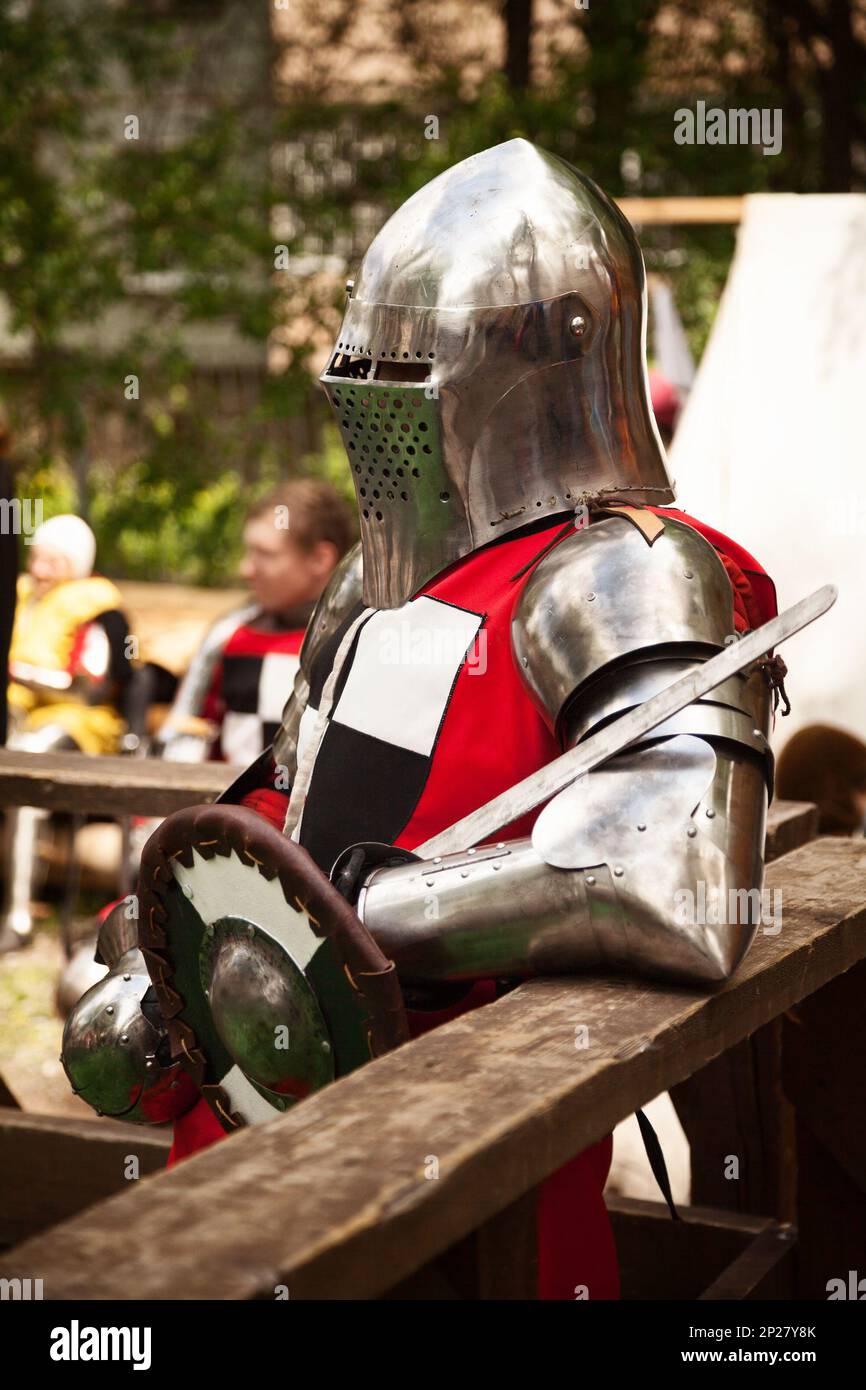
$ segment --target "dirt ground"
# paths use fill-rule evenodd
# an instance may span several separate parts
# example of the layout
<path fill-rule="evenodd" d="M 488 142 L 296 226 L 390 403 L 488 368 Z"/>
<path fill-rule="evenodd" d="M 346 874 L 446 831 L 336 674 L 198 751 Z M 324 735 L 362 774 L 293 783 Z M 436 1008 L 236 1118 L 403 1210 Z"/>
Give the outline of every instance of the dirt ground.
<path fill-rule="evenodd" d="M 59 1060 L 63 1023 L 55 1007 L 54 994 L 63 959 L 54 916 L 37 929 L 32 946 L 0 957 L 0 1074 L 22 1107 L 31 1112 L 73 1115 L 93 1115 L 88 1107 L 73 1094 Z"/>

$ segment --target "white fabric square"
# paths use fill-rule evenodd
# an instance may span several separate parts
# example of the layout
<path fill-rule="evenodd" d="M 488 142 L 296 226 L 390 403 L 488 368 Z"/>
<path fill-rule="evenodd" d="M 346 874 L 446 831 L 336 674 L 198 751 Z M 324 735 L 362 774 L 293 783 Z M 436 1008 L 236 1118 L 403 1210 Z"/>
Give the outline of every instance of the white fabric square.
<path fill-rule="evenodd" d="M 221 728 L 220 742 L 223 756 L 230 763 L 246 766 L 257 758 L 262 752 L 263 740 L 263 731 L 262 720 L 255 714 L 240 713 L 235 711 L 226 711 Z"/>
<path fill-rule="evenodd" d="M 399 609 L 378 611 L 367 621 L 360 633 L 357 649 L 345 685 L 331 716 L 333 722 L 425 756 L 431 754 L 456 675 L 482 623 L 480 616 L 425 597 L 411 601 Z"/>
<path fill-rule="evenodd" d="M 294 680 L 299 664 L 299 654 L 291 654 L 274 652 L 266 654 L 263 658 L 259 682 L 258 697 L 258 714 L 264 722 L 280 722 L 284 706 L 291 693 Z"/>

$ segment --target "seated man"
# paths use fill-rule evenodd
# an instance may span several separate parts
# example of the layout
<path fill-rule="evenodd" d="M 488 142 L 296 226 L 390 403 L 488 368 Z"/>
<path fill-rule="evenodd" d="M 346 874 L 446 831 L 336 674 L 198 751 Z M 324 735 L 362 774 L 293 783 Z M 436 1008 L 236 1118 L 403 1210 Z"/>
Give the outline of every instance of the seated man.
<path fill-rule="evenodd" d="M 127 647 L 127 622 L 121 610 L 121 595 L 112 581 L 92 573 L 96 547 L 92 531 L 83 519 L 70 514 L 54 517 L 35 530 L 29 555 L 28 572 L 19 579 L 17 609 L 10 651 L 8 696 L 10 724 L 8 747 L 31 751 L 77 750 L 96 755 L 116 752 L 125 727 L 118 708 L 131 673 Z M 33 930 L 30 905 L 37 827 L 46 814 L 31 807 L 7 812 L 6 904 L 0 929 L 0 950 L 10 950 L 29 941 Z"/>
<path fill-rule="evenodd" d="M 284 482 L 249 510 L 243 531 L 244 553 L 239 573 L 251 588 L 253 602 L 218 619 L 211 627 L 192 662 L 156 740 L 157 750 L 175 761 L 197 761 L 209 756 L 244 765 L 256 759 L 273 740 L 298 666 L 298 655 L 309 618 L 335 567 L 351 543 L 354 531 L 351 510 L 331 485 L 310 478 Z"/>
<path fill-rule="evenodd" d="M 306 626 L 316 603 L 354 537 L 352 510 L 329 483 L 307 478 L 284 481 L 248 510 L 243 531 L 244 551 L 239 574 L 250 585 L 252 602 L 214 621 L 193 658 L 154 741 L 154 752 L 171 761 L 198 762 L 210 757 L 243 766 L 255 760 L 272 742 L 296 674 Z M 62 978 L 58 999 L 65 1013 L 86 987 L 99 978 L 99 967 L 92 962 L 94 941 L 88 936 Z M 159 823 L 159 818 L 143 817 L 134 821 L 128 846 L 129 872 L 134 883 L 142 848 Z M 96 919 L 102 923 L 110 907 Z"/>

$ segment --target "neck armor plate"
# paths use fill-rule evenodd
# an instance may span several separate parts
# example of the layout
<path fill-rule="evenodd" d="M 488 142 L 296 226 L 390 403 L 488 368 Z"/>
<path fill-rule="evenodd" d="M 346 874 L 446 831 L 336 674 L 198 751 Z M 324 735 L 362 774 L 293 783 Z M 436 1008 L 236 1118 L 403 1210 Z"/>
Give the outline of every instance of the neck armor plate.
<path fill-rule="evenodd" d="M 399 607 L 433 576 L 469 552 L 535 519 L 571 509 L 586 495 L 608 494 L 636 502 L 668 503 L 675 497 L 651 409 L 645 361 L 645 274 L 640 250 L 631 225 L 597 186 L 563 161 L 517 138 L 467 159 L 439 176 L 407 201 L 377 235 L 364 258 L 331 359 L 320 377 L 337 417 L 353 474 L 361 517 L 365 603 L 375 607 Z"/>

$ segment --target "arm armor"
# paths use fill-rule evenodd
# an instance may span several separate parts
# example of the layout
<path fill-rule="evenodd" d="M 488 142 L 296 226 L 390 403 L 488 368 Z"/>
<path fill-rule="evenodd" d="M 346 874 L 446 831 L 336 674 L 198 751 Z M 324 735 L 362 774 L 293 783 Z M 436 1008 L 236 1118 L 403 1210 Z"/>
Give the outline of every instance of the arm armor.
<path fill-rule="evenodd" d="M 772 770 L 768 742 L 771 694 L 760 671 L 732 678 L 605 765 L 551 799 L 538 818 L 531 838 L 471 849 L 433 861 L 378 868 L 365 878 L 357 911 L 383 950 L 395 960 L 404 980 L 455 979 L 568 972 L 587 966 L 632 970 L 649 976 L 707 984 L 728 980 L 749 946 L 760 918 L 765 817 Z M 513 650 L 527 688 L 546 721 L 568 747 L 654 693 L 689 665 L 713 656 L 734 634 L 732 592 L 725 567 L 707 541 L 686 524 L 666 519 L 663 532 L 650 544 L 640 529 L 622 516 L 605 518 L 562 542 L 538 563 L 517 604 L 512 629 Z"/>
<path fill-rule="evenodd" d="M 78 1000 L 67 1018 L 63 1035 L 61 1060 L 73 1090 L 99 1114 L 143 1124 L 167 1122 L 186 1112 L 199 1097 L 196 1087 L 179 1063 L 171 1062 L 169 1041 L 143 957 L 138 947 L 136 922 L 125 917 L 125 903 L 118 903 L 100 927 L 96 956 L 110 971 Z"/>

